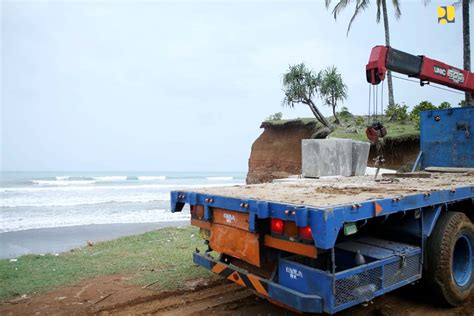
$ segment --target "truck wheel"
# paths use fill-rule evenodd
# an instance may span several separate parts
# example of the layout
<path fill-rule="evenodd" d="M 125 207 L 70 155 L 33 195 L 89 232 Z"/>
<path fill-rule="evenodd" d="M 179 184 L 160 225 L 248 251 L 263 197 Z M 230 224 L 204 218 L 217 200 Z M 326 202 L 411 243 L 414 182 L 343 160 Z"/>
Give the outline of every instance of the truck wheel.
<path fill-rule="evenodd" d="M 427 273 L 427 280 L 441 299 L 451 306 L 459 306 L 468 298 L 474 286 L 474 226 L 464 213 L 456 212 L 445 212 L 438 221 L 432 234 L 427 241 L 427 265 L 426 269 Z"/>

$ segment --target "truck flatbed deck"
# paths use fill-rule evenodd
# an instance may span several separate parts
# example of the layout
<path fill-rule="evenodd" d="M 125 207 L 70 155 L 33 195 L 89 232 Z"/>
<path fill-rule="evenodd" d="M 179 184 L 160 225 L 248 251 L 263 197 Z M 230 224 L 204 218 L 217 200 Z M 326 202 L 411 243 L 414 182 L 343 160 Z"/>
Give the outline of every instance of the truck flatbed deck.
<path fill-rule="evenodd" d="M 343 177 L 331 177 L 316 179 L 301 178 L 286 182 L 267 183 L 252 185 L 217 187 L 198 189 L 193 189 L 193 192 L 214 196 L 220 196 L 232 198 L 259 200 L 310 206 L 318 208 L 324 208 L 348 204 L 360 203 L 371 200 L 393 198 L 422 193 L 428 193 L 443 190 L 450 190 L 456 188 L 474 186 L 474 172 L 464 173 L 427 173 L 430 178 L 396 178 L 392 181 L 389 179 L 375 182 L 373 176 Z"/>

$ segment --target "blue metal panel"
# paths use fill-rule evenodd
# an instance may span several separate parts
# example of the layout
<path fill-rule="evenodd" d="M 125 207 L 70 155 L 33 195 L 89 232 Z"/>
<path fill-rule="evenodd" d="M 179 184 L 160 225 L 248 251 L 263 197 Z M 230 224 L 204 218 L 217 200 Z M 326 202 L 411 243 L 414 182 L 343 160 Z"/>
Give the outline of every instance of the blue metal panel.
<path fill-rule="evenodd" d="M 404 253 L 418 253 L 415 251 L 419 250 L 419 247 L 403 243 L 387 240 L 371 237 L 361 237 L 354 241 L 360 243 L 374 246 L 393 251 L 391 252 L 397 254 Z M 371 254 L 366 254 L 369 255 Z"/>
<path fill-rule="evenodd" d="M 442 205 L 440 205 L 430 208 L 425 208 L 423 211 L 423 235 L 427 237 L 429 237 L 431 234 L 435 226 L 440 214 L 442 210 Z"/>
<path fill-rule="evenodd" d="M 377 246 L 366 244 L 357 241 L 353 241 L 349 240 L 351 241 L 347 241 L 337 244 L 335 248 L 340 249 L 350 251 L 352 255 L 351 258 L 353 262 L 354 256 L 354 251 L 359 250 L 361 254 L 367 257 L 378 259 L 384 259 L 394 255 L 394 251 L 384 248 Z"/>
<path fill-rule="evenodd" d="M 332 294 L 332 275 L 326 272 L 320 270 L 314 269 L 310 267 L 290 260 L 281 259 L 279 260 L 278 279 L 280 284 L 284 286 L 305 294 L 320 295 L 326 303 L 329 299 Z"/>
<path fill-rule="evenodd" d="M 421 160 L 421 169 L 431 166 L 450 167 L 474 167 L 474 106 L 468 107 L 457 108 L 442 110 L 434 110 L 424 111 L 420 113 L 420 146 L 423 153 Z"/>
<path fill-rule="evenodd" d="M 311 226 L 313 238 L 317 247 L 323 249 L 330 249 L 334 247 L 338 234 L 344 223 L 368 219 L 376 217 L 375 207 L 376 203 L 383 209 L 377 216 L 385 216 L 394 213 L 469 199 L 474 197 L 474 185 L 450 190 L 443 190 L 432 192 L 414 194 L 368 201 L 355 205 L 342 205 L 324 208 L 265 201 L 251 200 L 245 200 L 220 196 L 213 196 L 192 192 L 183 192 L 175 191 L 171 192 L 171 211 L 180 211 L 180 205 L 187 203 L 194 205 L 203 205 L 207 211 L 207 218 L 211 218 L 212 207 L 221 208 L 241 212 L 249 213 L 258 218 L 277 218 L 289 221 L 295 221 L 298 226 Z M 252 232 L 255 227 L 255 218 L 251 218 L 249 228 Z"/>
<path fill-rule="evenodd" d="M 317 295 L 307 295 L 290 289 L 282 286 L 276 283 L 270 282 L 268 284 L 268 289 L 269 297 L 274 300 L 278 301 L 297 310 L 304 312 L 311 313 L 321 313 L 323 310 L 323 302 L 321 297 Z"/>
<path fill-rule="evenodd" d="M 195 252 L 193 254 L 193 262 L 211 271 L 213 263 L 209 258 Z"/>

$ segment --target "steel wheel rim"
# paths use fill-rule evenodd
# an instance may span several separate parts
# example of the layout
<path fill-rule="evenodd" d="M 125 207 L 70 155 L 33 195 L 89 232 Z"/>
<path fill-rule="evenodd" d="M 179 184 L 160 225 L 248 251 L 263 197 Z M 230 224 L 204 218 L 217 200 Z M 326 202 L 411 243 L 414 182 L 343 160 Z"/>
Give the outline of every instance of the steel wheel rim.
<path fill-rule="evenodd" d="M 456 242 L 454 248 L 453 252 L 452 265 L 452 273 L 454 280 L 458 286 L 462 287 L 469 283 L 473 273 L 473 247 L 471 239 L 465 235 L 461 235 Z"/>

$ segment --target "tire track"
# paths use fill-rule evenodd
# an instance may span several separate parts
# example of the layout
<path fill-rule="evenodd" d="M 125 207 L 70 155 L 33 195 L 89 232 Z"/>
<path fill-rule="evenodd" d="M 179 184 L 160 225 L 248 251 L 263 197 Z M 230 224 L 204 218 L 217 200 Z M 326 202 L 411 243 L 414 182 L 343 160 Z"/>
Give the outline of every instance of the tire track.
<path fill-rule="evenodd" d="M 244 299 L 253 295 L 252 291 L 235 284 L 225 284 L 192 291 L 187 291 L 161 298 L 153 297 L 146 301 L 134 302 L 124 306 L 116 307 L 110 309 L 106 308 L 95 312 L 101 315 L 106 315 L 110 314 L 117 315 L 146 314 L 175 315 L 192 315 L 206 310 L 207 309 L 227 304 Z"/>

